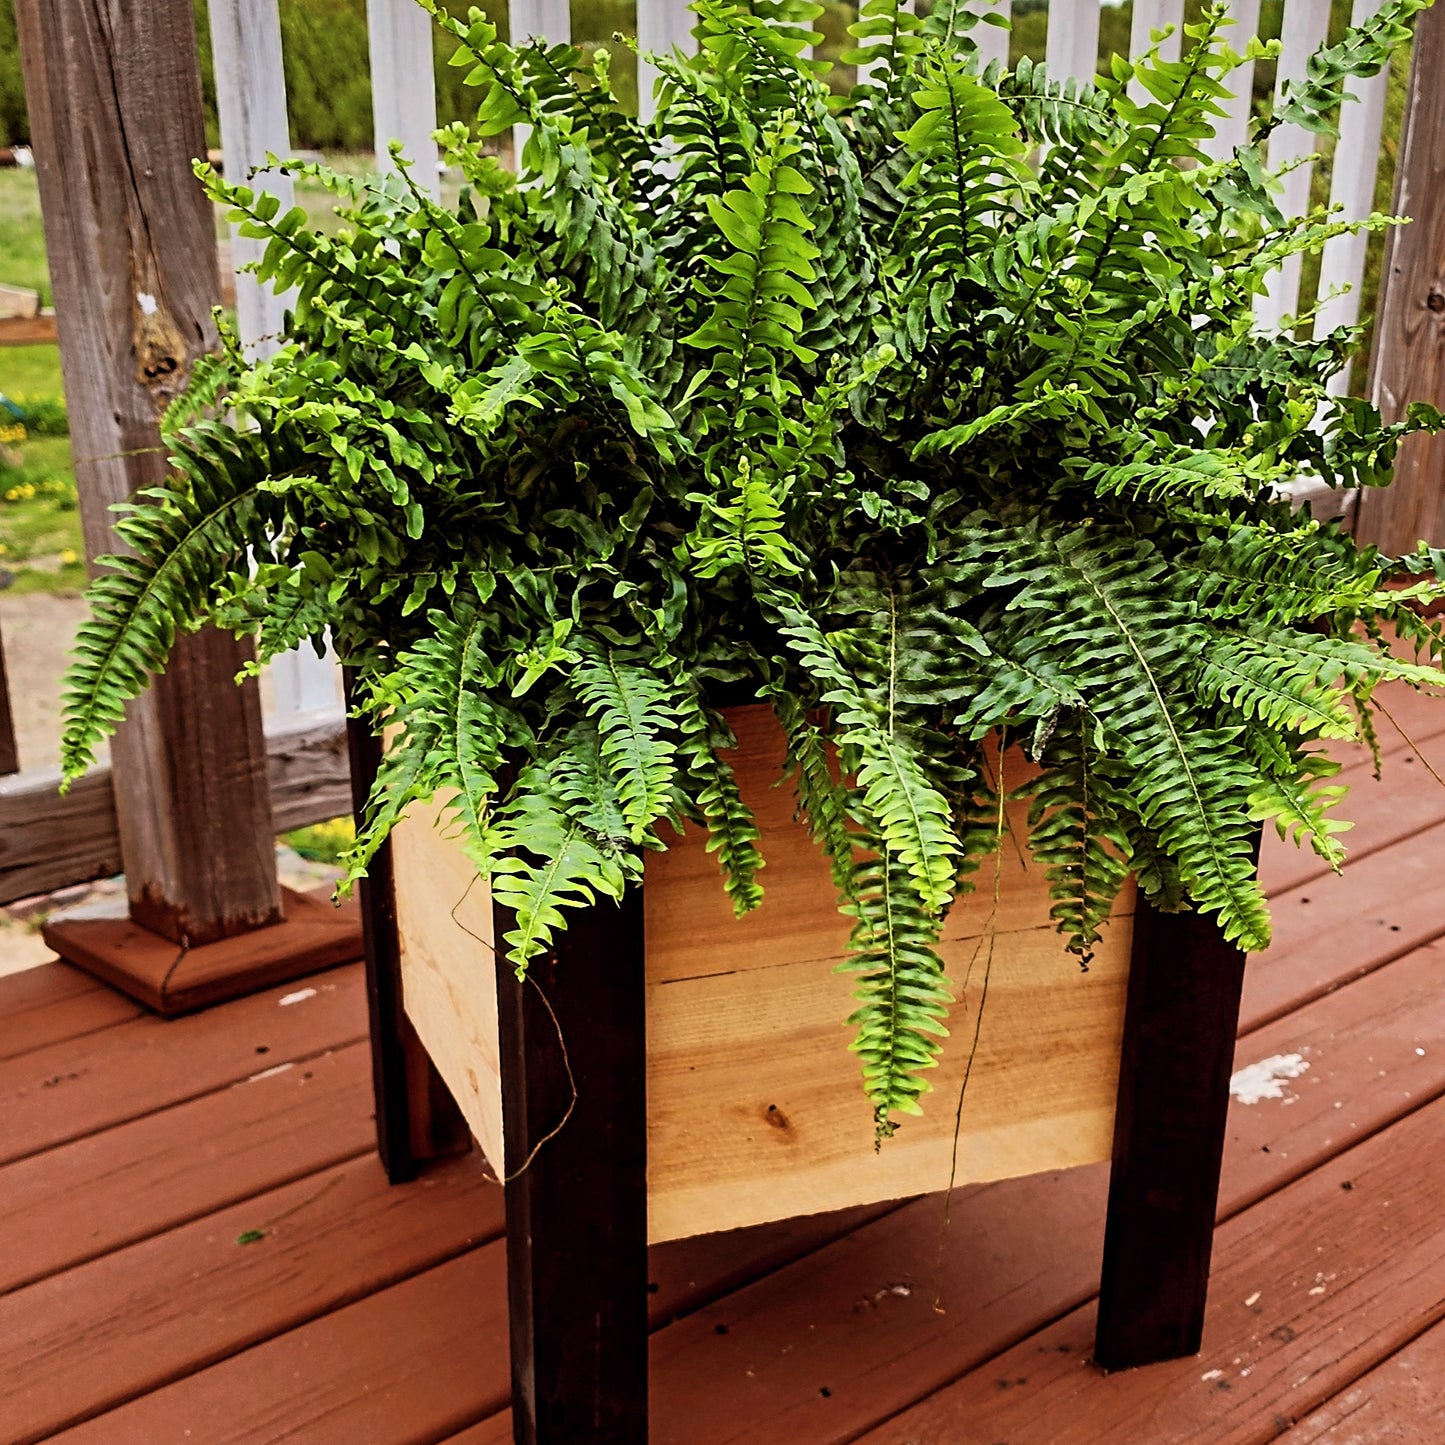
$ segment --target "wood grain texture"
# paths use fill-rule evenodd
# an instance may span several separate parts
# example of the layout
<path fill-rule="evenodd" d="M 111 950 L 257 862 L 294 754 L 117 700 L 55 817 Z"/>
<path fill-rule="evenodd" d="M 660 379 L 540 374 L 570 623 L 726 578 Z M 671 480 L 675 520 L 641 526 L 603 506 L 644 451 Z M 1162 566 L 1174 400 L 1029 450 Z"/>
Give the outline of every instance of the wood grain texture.
<path fill-rule="evenodd" d="M 1294 1079 L 1281 1081 L 1279 1096 L 1231 1104 L 1225 1151 L 1221 1217 L 1237 1213 L 1353 1144 L 1384 1129 L 1445 1092 L 1445 1010 L 1440 1007 L 1440 980 L 1445 961 L 1445 945 L 1437 943 L 1408 955 L 1245 1036 L 1236 1049 L 1234 1068 L 1241 1071 L 1271 1059 L 1298 1057 L 1304 1071 Z"/>
<path fill-rule="evenodd" d="M 511 1441 L 511 1413 L 503 1411 L 508 1395 L 505 1250 L 498 1241 L 479 1248 L 211 1367 L 57 1437 L 68 1445 L 232 1445 L 293 1441 L 298 1445 L 351 1445 L 436 1439 L 487 1412 L 503 1429 L 493 1438 Z M 869 1212 L 852 1212 L 780 1223 L 724 1236 L 674 1242 L 652 1249 L 649 1266 L 657 1287 L 646 1296 L 654 1328 L 702 1307 L 723 1294 L 817 1249 L 869 1217 Z"/>
<path fill-rule="evenodd" d="M 137 1004 L 62 961 L 5 977 L 0 983 L 37 976 L 52 986 L 29 1002 L 0 987 L 0 1062 L 137 1018 L 141 1012 Z"/>
<path fill-rule="evenodd" d="M 500 1191 L 487 1182 L 477 1160 L 458 1160 L 403 1188 L 385 1188 L 377 1161 L 367 1157 L 329 1168 L 0 1298 L 0 1346 L 10 1364 L 0 1382 L 0 1413 L 13 1445 L 26 1445 L 441 1261 L 501 1232 Z M 83 1347 L 93 1363 L 82 1372 L 71 1363 Z M 327 1246 L 339 1236 L 348 1239 L 345 1256 Z"/>
<path fill-rule="evenodd" d="M 299 1060 L 366 1037 L 364 983 L 359 968 L 343 969 L 236 1001 L 222 1009 L 170 1021 L 147 1015 L 91 1035 L 41 1048 L 0 1064 L 0 1163 L 23 1158 L 245 1080 L 258 1071 L 258 1047 L 280 1060 Z"/>
<path fill-rule="evenodd" d="M 284 920 L 196 947 L 181 946 L 154 933 L 129 918 L 61 918 L 43 925 L 42 938 L 60 957 L 96 975 L 164 1017 L 171 1018 L 361 958 L 363 949 L 359 911 L 354 899 L 336 906 L 327 893 L 302 893 L 283 888 Z"/>
<path fill-rule="evenodd" d="M 1387 240 L 1371 365 L 1370 395 L 1387 422 L 1402 418 L 1410 401 L 1425 401 L 1445 408 L 1445 90 L 1439 79 L 1445 68 L 1445 13 L 1436 8 L 1417 16 L 1415 48 L 1399 153 L 1393 213 L 1412 217 L 1413 224 L 1392 229 Z M 1401 447 L 1391 488 L 1362 491 L 1356 516 L 1355 535 L 1396 555 L 1413 549 L 1420 538 L 1439 546 L 1445 539 L 1445 437 L 1422 435 L 1406 439 Z"/>
<path fill-rule="evenodd" d="M 194 361 L 217 345 L 213 312 L 220 294 L 211 208 L 190 170 L 205 145 L 193 10 L 188 0 L 54 6 L 23 0 L 16 13 L 71 425 L 71 438 L 87 557 L 119 550 L 110 505 L 167 479 L 168 465 L 157 427 L 160 412 L 184 385 Z M 206 943 L 281 918 L 258 688 L 254 681 L 235 691 L 231 681 L 252 653 L 232 636 L 208 630 L 179 639 L 164 677 L 132 706 L 112 745 L 121 847 L 132 911 L 138 922 L 178 942 Z"/>
<path fill-rule="evenodd" d="M 946 1440 L 952 1445 L 992 1445 L 1026 1420 L 1034 1438 L 1055 1445 L 1127 1445 L 1143 1440 L 1212 1445 L 1251 1445 L 1284 1430 L 1445 1317 L 1445 1225 L 1438 1207 L 1438 1183 L 1418 1162 L 1437 1150 L 1445 1120 L 1444 1100 L 1411 1115 L 1385 1134 L 1366 1141 L 1224 1225 L 1219 1233 L 1203 1355 L 1101 1379 L 1089 1364 L 1093 1306 L 1076 1311 L 861 1439 L 873 1445 Z"/>
<path fill-rule="evenodd" d="M 1445 878 L 1439 861 L 1445 846 L 1445 822 L 1374 852 L 1347 867 L 1342 875 L 1329 874 L 1299 885 L 1271 899 L 1275 935 L 1269 949 L 1252 957 L 1245 979 L 1240 1028 L 1247 1031 L 1282 1016 L 1300 1004 L 1351 981 L 1445 934 Z"/>
<path fill-rule="evenodd" d="M 62 796 L 57 772 L 48 769 L 0 779 L 0 904 L 116 874 L 122 870 L 121 844 L 110 766 L 93 767 Z M 351 806 L 344 723 L 338 714 L 307 718 L 266 735 L 268 781 L 276 830 L 286 831 L 347 814 Z"/>
<path fill-rule="evenodd" d="M 922 1119 L 910 1119 L 879 1153 L 844 1022 L 852 1011 L 850 979 L 832 970 L 846 950 L 847 922 L 839 916 L 827 864 L 798 823 L 787 790 L 771 786 L 782 771 L 782 734 L 764 707 L 729 712 L 740 746 L 734 765 L 762 832 L 767 902 L 746 920 L 734 921 L 711 855 L 696 832 L 648 861 L 644 893 L 648 984 L 650 1237 L 655 1241 L 942 1189 L 953 1167 L 954 1102 L 962 1081 L 985 972 L 990 974 L 988 1003 L 963 1118 L 956 1179 L 966 1183 L 1091 1162 L 1109 1157 L 1133 900 L 1127 892 L 1088 973 L 1081 973 L 1050 922 L 1043 876 L 1010 853 L 1001 861 L 999 909 L 991 958 L 986 942 L 992 878 L 950 914 L 942 951 L 956 995 L 953 1035 Z M 414 811 L 393 836 L 407 1009 L 493 1163 L 500 1157 L 488 895 L 455 845 L 435 825 L 436 805 Z"/>
<path fill-rule="evenodd" d="M 432 829 L 434 814 L 424 818 L 416 808 L 389 838 L 389 850 L 405 1016 L 499 1175 L 504 1156 L 495 968 L 492 953 L 493 923 L 490 889 L 477 879 L 464 854 Z M 398 1060 L 392 1070 L 405 1068 Z"/>
<path fill-rule="evenodd" d="M 1293 1427 L 1288 1437 L 1292 1445 L 1423 1445 L 1438 1438 L 1445 1413 L 1445 1325 L 1435 1325 Z"/>
<path fill-rule="evenodd" d="M 370 1151 L 367 1045 L 358 1043 L 299 1062 L 272 1063 L 271 1052 L 253 1054 L 256 1073 L 245 1081 L 4 1167 L 0 1174 L 0 1228 L 7 1245 L 0 1257 L 0 1295 Z"/>

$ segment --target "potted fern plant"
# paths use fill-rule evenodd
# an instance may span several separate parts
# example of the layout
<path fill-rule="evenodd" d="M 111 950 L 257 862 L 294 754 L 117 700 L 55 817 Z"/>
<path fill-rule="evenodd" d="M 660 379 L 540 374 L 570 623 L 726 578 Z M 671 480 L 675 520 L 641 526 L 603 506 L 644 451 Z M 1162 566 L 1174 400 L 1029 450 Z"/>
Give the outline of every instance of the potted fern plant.
<path fill-rule="evenodd" d="M 335 236 L 200 167 L 208 191 L 268 245 L 260 274 L 297 297 L 282 350 L 253 364 L 233 345 L 206 367 L 169 420 L 176 473 L 121 524 L 132 549 L 96 580 L 70 683 L 64 760 L 73 778 L 184 629 L 205 619 L 256 634 L 262 659 L 329 631 L 388 747 L 350 863 L 355 876 L 407 814 L 397 873 L 418 969 L 445 970 L 451 1005 L 489 966 L 454 924 L 478 875 L 516 921 L 500 944 L 519 972 L 546 950 L 574 908 L 647 882 L 656 1127 L 694 1139 L 675 1173 L 687 1206 L 653 1222 L 658 1237 L 938 1185 L 947 1173 L 953 1109 L 904 1128 L 863 1183 L 857 1161 L 920 1107 L 958 994 L 981 957 L 1000 959 L 992 1087 L 980 1062 L 975 1177 L 1106 1155 L 1130 896 L 1207 912 L 1245 950 L 1270 939 L 1253 847 L 1262 822 L 1341 862 L 1339 794 L 1320 740 L 1370 736 L 1371 693 L 1383 679 L 1440 687 L 1441 628 L 1416 606 L 1445 595 L 1434 554 L 1389 559 L 1281 499 L 1280 486 L 1305 473 L 1342 488 L 1385 485 L 1399 437 L 1442 420 L 1426 407 L 1387 427 L 1367 403 L 1326 393 L 1359 336 L 1259 335 L 1250 305 L 1280 262 L 1352 227 L 1326 214 L 1281 217 L 1257 146 L 1282 121 L 1326 131 L 1347 80 L 1381 68 L 1426 0 L 1391 0 L 1314 61 L 1245 148 L 1218 162 L 1206 150 L 1235 66 L 1224 5 L 1208 3 L 1175 62 L 1153 53 L 1087 86 L 975 62 L 971 14 L 947 0 L 919 19 L 894 0 L 869 0 L 856 27 L 860 83 L 836 98 L 805 51 L 816 5 L 696 0 L 698 57 L 660 57 L 656 117 L 643 125 L 616 104 L 603 51 L 503 43 L 482 13 L 458 22 L 422 0 L 457 38 L 478 118 L 440 133 L 464 186 L 456 205 L 441 206 L 406 174 L 370 181 L 295 164 L 337 195 L 348 228 Z M 703 1205 L 697 1138 L 721 1192 L 719 1157 L 780 1150 L 770 1195 Z M 727 1085 L 692 1081 L 703 1055 L 733 1047 Z M 528 135 L 515 176 L 488 149 L 515 125 Z M 846 1082 L 843 986 L 868 1107 Z M 801 1109 L 768 1069 L 786 1066 L 812 1109 Z M 962 1042 L 943 1052 L 954 1082 L 973 1055 Z"/>

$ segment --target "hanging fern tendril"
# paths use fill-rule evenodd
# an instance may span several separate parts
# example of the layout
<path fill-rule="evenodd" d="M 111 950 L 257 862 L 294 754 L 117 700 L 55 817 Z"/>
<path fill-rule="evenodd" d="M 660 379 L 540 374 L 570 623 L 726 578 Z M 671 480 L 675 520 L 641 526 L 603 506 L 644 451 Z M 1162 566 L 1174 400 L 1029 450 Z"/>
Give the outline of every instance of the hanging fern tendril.
<path fill-rule="evenodd" d="M 411 802 L 442 792 L 459 842 L 516 922 L 504 943 L 519 973 L 550 947 L 572 911 L 636 886 L 644 857 L 688 823 L 704 830 L 739 915 L 764 901 L 763 839 L 734 774 L 724 703 L 751 696 L 777 713 L 800 818 L 827 857 L 851 934 L 855 1045 L 880 1139 L 917 1109 L 945 1040 L 952 992 L 937 945 L 950 908 L 1003 828 L 999 738 L 1018 740 L 1031 767 L 1009 769 L 1067 946 L 1086 964 L 1127 875 L 1162 909 L 1203 909 L 1243 948 L 1264 947 L 1270 930 L 1253 854 L 1264 821 L 1339 865 L 1346 825 L 1323 741 L 1372 737 L 1377 685 L 1441 687 L 1442 626 L 1416 605 L 1445 596 L 1441 556 L 1386 557 L 1276 497 L 1300 473 L 1342 488 L 1384 484 L 1401 437 L 1443 423 L 1428 406 L 1387 427 L 1367 402 L 1328 394 L 1354 335 L 1309 342 L 1256 330 L 1251 305 L 1277 267 L 1339 235 L 1389 224 L 1280 215 L 1256 143 L 1216 162 L 1209 141 L 1236 66 L 1220 2 L 1207 3 L 1174 61 L 1153 53 L 1084 85 L 1027 62 L 980 71 L 968 9 L 867 0 L 853 29 L 858 86 L 834 97 L 807 51 L 820 8 L 809 0 L 697 0 L 699 56 L 657 58 L 658 106 L 645 124 L 617 108 L 604 51 L 505 42 L 481 11 L 459 20 L 428 0 L 477 96 L 476 120 L 439 136 L 464 185 L 455 204 L 439 205 L 406 173 L 363 181 L 280 161 L 330 188 L 345 224 L 335 235 L 202 167 L 204 186 L 265 249 L 260 278 L 295 297 L 280 351 L 253 363 L 232 339 L 165 419 L 175 473 L 119 521 L 127 551 L 94 582 L 66 698 L 65 769 L 73 779 L 184 630 L 208 620 L 257 635 L 263 656 L 326 633 L 357 674 L 359 707 L 392 732 L 351 861 L 358 874 Z M 1350 81 L 1383 67 L 1425 0 L 1388 0 L 1292 82 L 1257 138 L 1279 121 L 1328 131 Z M 485 145 L 524 125 L 520 176 L 502 170 Z"/>

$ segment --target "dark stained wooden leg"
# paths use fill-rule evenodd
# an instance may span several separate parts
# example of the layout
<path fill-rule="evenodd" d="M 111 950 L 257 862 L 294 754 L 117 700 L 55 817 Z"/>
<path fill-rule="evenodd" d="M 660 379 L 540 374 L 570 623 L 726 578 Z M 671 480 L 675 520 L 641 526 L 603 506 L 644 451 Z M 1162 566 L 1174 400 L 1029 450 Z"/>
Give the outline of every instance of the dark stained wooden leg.
<path fill-rule="evenodd" d="M 413 1029 L 403 1009 L 400 960 L 390 847 L 384 843 L 373 859 L 367 877 L 358 883 L 367 983 L 373 1078 L 379 1155 L 389 1181 L 395 1185 L 415 1178 L 424 1160 L 469 1149 L 470 1136 L 463 1117 Z M 360 816 L 381 759 L 381 743 L 366 722 L 348 715 L 348 733 L 354 813 Z M 348 710 L 350 714 L 351 674 L 345 670 Z"/>
<path fill-rule="evenodd" d="M 1095 1361 L 1111 1371 L 1194 1354 L 1200 1350 L 1245 955 L 1225 941 L 1212 918 L 1155 912 L 1141 898 L 1135 920 L 1095 1349 Z"/>
<path fill-rule="evenodd" d="M 572 914 L 554 955 L 532 960 L 527 983 L 519 983 L 505 959 L 498 957 L 498 992 L 507 1183 L 506 1194 L 514 1434 L 517 1445 L 645 1445 L 647 1437 L 647 1229 L 644 953 L 642 891 L 633 888 L 621 905 L 605 903 Z M 499 908 L 497 938 L 514 925 Z M 558 1131 L 573 1096 L 572 1115 Z"/>
<path fill-rule="evenodd" d="M 19 772 L 19 762 L 5 664 L 3 638 L 0 638 L 0 777 Z"/>

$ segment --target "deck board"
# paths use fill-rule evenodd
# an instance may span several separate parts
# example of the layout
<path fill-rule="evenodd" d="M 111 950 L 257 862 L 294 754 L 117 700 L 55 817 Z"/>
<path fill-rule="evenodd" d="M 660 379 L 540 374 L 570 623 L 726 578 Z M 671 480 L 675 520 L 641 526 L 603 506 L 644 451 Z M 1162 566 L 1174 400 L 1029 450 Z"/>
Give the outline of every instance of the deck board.
<path fill-rule="evenodd" d="M 310 1445 L 405 1438 L 431 1439 L 506 1403 L 508 1382 L 504 1249 L 499 1240 L 223 1362 L 59 1437 L 72 1445 L 133 1442 L 298 1440 Z M 660 1245 L 649 1252 L 656 1289 L 649 1302 L 654 1324 L 664 1324 L 888 1211 L 871 1207 Z"/>
<path fill-rule="evenodd" d="M 332 1049 L 366 1037 L 366 1008 L 361 975 L 353 965 L 241 999 L 225 1010 L 211 1010 L 170 1022 L 147 1014 L 94 1034 L 55 1043 L 0 1064 L 0 1163 L 7 1163 L 238 1082 L 275 1064 Z M 289 1006 L 280 1001 L 310 989 L 315 993 Z"/>
<path fill-rule="evenodd" d="M 861 1439 L 869 1445 L 948 1440 L 951 1445 L 991 1445 L 1024 1419 L 1036 1440 L 1054 1445 L 1133 1445 L 1140 1440 L 1235 1445 L 1265 1441 L 1343 1390 L 1445 1315 L 1445 1217 L 1438 1208 L 1439 1181 L 1419 1165 L 1445 1143 L 1445 1102 L 1440 1100 L 1334 1159 L 1221 1227 L 1217 1236 L 1203 1355 L 1106 1377 L 1089 1363 L 1094 1313 L 1092 1304 L 1027 1340 Z"/>
<path fill-rule="evenodd" d="M 1290 1445 L 1429 1445 L 1440 1438 L 1445 1417 L 1445 1324 L 1436 1324 L 1300 1422 L 1289 1435 Z"/>
<path fill-rule="evenodd" d="M 1445 772 L 1445 707 L 1393 691 L 1389 705 L 1413 741 L 1382 721 L 1386 781 L 1362 783 L 1346 808 L 1359 820 L 1344 884 L 1271 838 L 1262 865 L 1278 914 L 1277 946 L 1251 963 L 1237 1067 L 1298 1052 L 1310 1066 L 1276 1098 L 1232 1107 L 1205 1356 L 1112 1378 L 1087 1365 L 1107 1177 L 1101 1167 L 960 1190 L 940 1260 L 941 1198 L 679 1242 L 653 1251 L 654 1445 L 840 1445 L 849 1440 L 926 1445 L 1162 1445 L 1269 1440 L 1296 1419 L 1298 1438 L 1335 1445 L 1426 1445 L 1438 1436 L 1445 1386 L 1445 989 L 1445 792 L 1423 775 L 1414 748 Z M 158 1023 L 61 964 L 0 981 L 0 1159 L 0 1297 L 0 1438 L 105 1445 L 435 1442 L 500 1445 L 509 1438 L 503 1253 L 498 1192 L 473 1159 L 443 1166 L 420 1184 L 388 1190 L 371 1156 L 361 979 L 350 967 L 172 1023 Z M 1363 749 L 1337 749 L 1354 781 L 1370 772 Z M 236 1240 L 269 1221 L 272 1233 L 254 1245 Z M 310 987 L 318 993 L 284 1008 L 280 998 Z"/>
<path fill-rule="evenodd" d="M 467 1249 L 502 1230 L 501 1196 L 473 1156 L 448 1164 L 405 1188 L 384 1189 L 377 1160 L 369 1156 L 310 1176 L 11 1293 L 0 1300 L 0 1357 L 26 1365 L 0 1374 L 0 1414 L 16 1443 L 34 1441 L 360 1298 Z M 244 1243 L 251 1231 L 265 1237 Z"/>
<path fill-rule="evenodd" d="M 139 1017 L 142 1009 L 131 1000 L 66 964 L 55 963 L 0 978 L 0 1061 L 8 1060 Z"/>
<path fill-rule="evenodd" d="M 192 1100 L 18 1162 L 5 1171 L 0 1203 L 0 1294 L 368 1152 L 374 1147 L 370 1110 L 370 1057 L 366 1043 L 356 1043 L 277 1073 Z"/>
<path fill-rule="evenodd" d="M 1270 900 L 1276 934 L 1269 950 L 1252 958 L 1246 971 L 1241 1009 L 1241 1031 L 1253 1029 L 1445 934 L 1445 826 L 1444 822 L 1416 837 L 1388 845 L 1350 865 L 1344 874 L 1319 877 Z"/>

